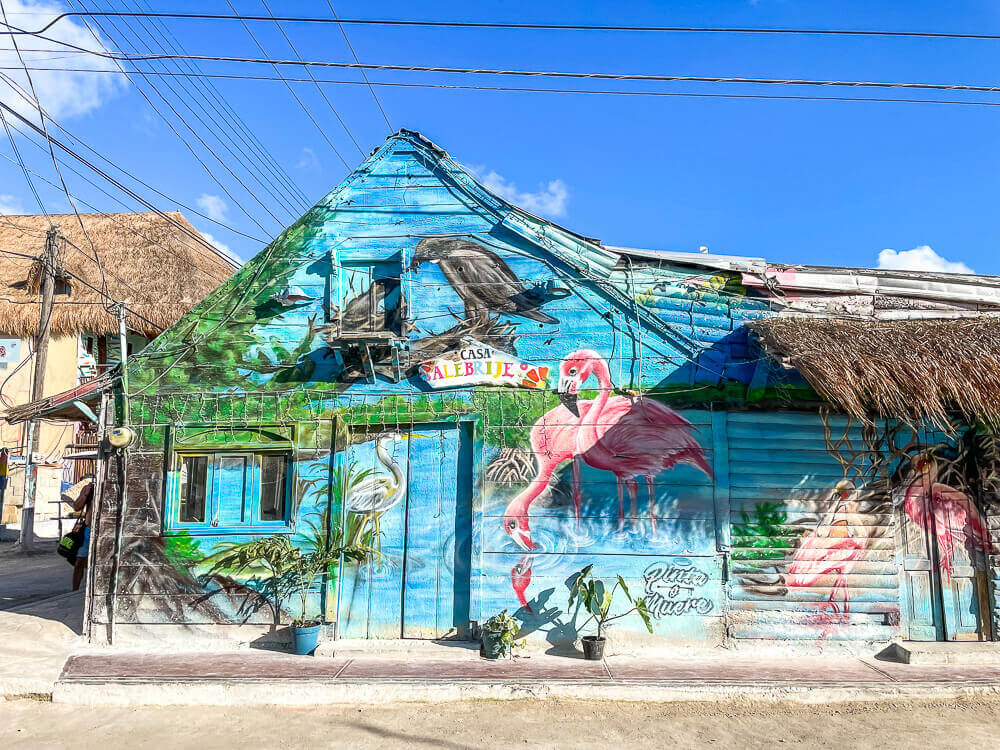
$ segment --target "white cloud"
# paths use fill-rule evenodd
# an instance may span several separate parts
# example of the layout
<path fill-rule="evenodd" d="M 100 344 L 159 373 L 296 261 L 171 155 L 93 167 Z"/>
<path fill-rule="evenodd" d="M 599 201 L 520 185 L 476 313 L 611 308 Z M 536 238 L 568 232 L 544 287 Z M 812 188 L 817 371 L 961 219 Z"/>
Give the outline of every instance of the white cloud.
<path fill-rule="evenodd" d="M 0 194 L 0 215 L 23 215 L 25 212 L 22 204 L 19 199 L 12 195 L 8 194 Z"/>
<path fill-rule="evenodd" d="M 209 218 L 215 221 L 221 222 L 225 220 L 228 209 L 228 205 L 220 196 L 203 193 L 196 202 L 199 207 Z"/>
<path fill-rule="evenodd" d="M 517 185 L 493 170 L 487 172 L 481 167 L 472 169 L 486 188 L 518 206 L 532 213 L 551 218 L 560 218 L 566 216 L 569 199 L 569 192 L 565 183 L 560 179 L 555 179 L 539 185 L 539 189 L 534 192 L 518 190 Z"/>
<path fill-rule="evenodd" d="M 80 116 L 97 108 L 127 85 L 126 79 L 120 74 L 99 74 L 61 70 L 31 71 L 32 81 L 42 105 L 48 114 L 55 118 Z M 52 68 L 81 68 L 103 70 L 116 70 L 114 63 L 101 57 L 74 52 L 68 48 L 38 37 L 19 36 L 18 46 L 43 51 L 21 52 L 28 66 Z M 65 9 L 54 3 L 41 0 L 5 0 L 3 6 L 12 25 L 31 30 L 44 26 Z M 105 51 L 115 51 L 108 42 L 93 35 L 83 24 L 70 19 L 63 19 L 46 32 L 45 36 L 84 48 Z M 0 67 L 30 96 L 28 80 L 11 42 L 12 37 L 6 36 L 0 52 Z M 30 99 L 26 99 L 4 82 L 0 87 L 0 100 L 26 117 L 37 120 L 37 112 Z"/>
<path fill-rule="evenodd" d="M 320 162 L 315 152 L 310 147 L 304 147 L 302 150 L 301 156 L 296 166 L 300 169 L 318 169 L 320 166 Z"/>
<path fill-rule="evenodd" d="M 957 261 L 950 261 L 944 258 L 927 245 L 922 245 L 910 250 L 896 252 L 894 249 L 885 249 L 880 252 L 878 258 L 878 268 L 882 269 L 971 274 L 975 272 L 964 263 Z"/>
<path fill-rule="evenodd" d="M 199 230 L 199 234 L 210 244 L 222 254 L 232 261 L 238 266 L 242 266 L 243 262 L 229 246 L 213 237 L 210 233 Z"/>

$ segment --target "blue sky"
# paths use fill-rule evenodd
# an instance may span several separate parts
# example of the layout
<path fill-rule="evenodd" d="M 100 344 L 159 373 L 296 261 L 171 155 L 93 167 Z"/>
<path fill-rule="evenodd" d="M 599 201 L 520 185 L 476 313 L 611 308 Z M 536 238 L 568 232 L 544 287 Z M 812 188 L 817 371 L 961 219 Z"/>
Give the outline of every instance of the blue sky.
<path fill-rule="evenodd" d="M 380 87 L 378 92 L 393 126 L 419 130 L 520 204 L 608 244 L 751 255 L 782 262 L 876 267 L 880 260 L 921 267 L 1000 274 L 1000 225 L 995 218 L 1000 186 L 999 107 L 571 95 Z M 356 51 L 364 62 L 474 67 L 854 80 L 998 84 L 1000 41 L 431 29 L 346 26 Z M 814 27 L 1000 33 L 1000 4 L 993 2 L 793 2 L 789 1 L 524 3 L 518 2 L 366 2 L 343 0 L 334 4 L 341 17 L 658 25 Z M 227 197 L 132 85 L 93 73 L 38 72 L 44 103 L 62 125 L 114 162 L 173 197 L 248 234 L 271 237 L 281 230 L 239 183 L 243 183 L 284 223 L 291 221 L 253 179 L 235 180 L 195 142 L 194 147 L 232 195 Z M 349 172 L 279 81 L 216 81 L 216 87 L 311 201 L 318 200 Z M 365 86 L 330 84 L 324 90 L 365 154 L 384 140 L 388 129 Z M 259 56 L 260 52 L 238 23 L 168 21 L 169 29 L 192 54 Z M 351 56 L 335 26 L 285 26 L 303 58 L 348 61 Z M 363 157 L 311 83 L 292 84 L 330 141 L 353 168 Z M 894 96 L 881 91 L 667 83 L 646 88 L 683 92 Z M 371 72 L 380 81 L 579 87 L 579 82 Z M 0 212 L 37 212 L 20 170 L 0 158 Z M 158 78 L 163 93 L 210 145 L 219 122 L 173 80 L 174 93 Z M 197 227 L 248 259 L 262 246 L 181 209 Z M 27 12 L 52 13 L 57 0 L 3 0 L 12 23 L 34 24 Z M 127 210 L 67 170 L 69 190 L 102 211 Z M 268 0 L 273 11 L 289 15 L 328 16 L 327 0 Z M 226 0 L 148 1 L 157 9 L 230 13 Z M 253 30 L 271 57 L 293 55 L 273 25 L 255 24 Z M 49 179 L 56 179 L 46 153 L 14 135 L 30 167 Z M 78 22 L 57 26 L 61 38 L 94 47 L 94 40 Z M 37 65 L 79 66 L 82 55 L 31 54 Z M 68 210 L 62 193 L 38 183 L 48 211 Z M 205 71 L 273 74 L 266 67 L 202 64 Z M 129 10 L 148 0 L 115 0 L 86 6 Z M 264 14 L 260 0 L 232 0 L 241 13 Z M 316 70 L 317 77 L 358 80 L 352 71 Z M 0 100 L 22 108 L 7 86 L 0 82 Z M 147 91 L 176 127 L 185 132 L 155 93 Z M 234 205 L 238 200 L 265 228 L 260 229 Z M 242 178 L 241 164 L 222 153 L 222 159 Z M 17 64 L 10 51 L 2 51 L 3 67 Z M 125 29 L 104 24 L 117 42 Z M 0 154 L 11 157 L 10 145 L 0 137 Z M 178 207 L 155 196 L 159 208 Z M 978 98 L 944 93 L 941 98 Z M 185 104 L 203 116 L 200 124 Z"/>

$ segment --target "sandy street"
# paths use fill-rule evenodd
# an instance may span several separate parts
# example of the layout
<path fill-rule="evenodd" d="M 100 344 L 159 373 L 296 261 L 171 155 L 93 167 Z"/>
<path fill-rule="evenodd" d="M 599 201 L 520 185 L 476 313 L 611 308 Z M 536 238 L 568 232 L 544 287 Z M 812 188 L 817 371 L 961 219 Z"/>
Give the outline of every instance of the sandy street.
<path fill-rule="evenodd" d="M 812 748 L 931 749 L 996 747 L 1000 731 L 1000 700 L 940 703 L 843 704 L 834 707 L 785 705 L 606 703 L 566 701 L 472 702 L 462 703 L 296 709 L 268 707 L 228 708 L 173 707 L 165 708 L 87 708 L 23 700 L 0 703 L 0 748 L 45 748 L 70 747 L 81 750 L 127 747 L 133 750 L 173 748 L 330 747 L 380 748 L 390 746 L 459 748 L 472 747 L 670 747 L 761 748 L 794 747 Z"/>

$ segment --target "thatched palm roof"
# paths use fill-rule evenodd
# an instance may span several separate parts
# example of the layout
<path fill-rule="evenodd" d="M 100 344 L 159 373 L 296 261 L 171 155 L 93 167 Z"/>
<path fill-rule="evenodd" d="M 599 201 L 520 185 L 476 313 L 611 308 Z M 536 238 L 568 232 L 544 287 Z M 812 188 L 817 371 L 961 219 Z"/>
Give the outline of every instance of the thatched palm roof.
<path fill-rule="evenodd" d="M 101 290 L 101 271 L 94 261 L 91 240 L 101 262 L 109 295 L 116 300 L 127 302 L 127 306 L 162 329 L 170 325 L 232 274 L 236 266 L 222 257 L 177 211 L 167 214 L 190 233 L 185 232 L 156 213 L 81 214 L 89 239 L 85 236 L 75 215 L 52 215 L 0 216 L 0 335 L 24 338 L 36 334 L 39 324 L 41 263 L 18 255 L 37 257 L 44 252 L 46 232 L 52 220 L 68 242 L 60 243 L 60 265 L 69 272 L 64 279 L 71 294 L 56 294 L 50 333 L 57 336 L 85 332 L 102 333 L 117 332 L 117 318 L 105 309 L 107 299 L 72 276 L 76 276 Z M 160 331 L 137 316 L 128 316 L 129 328 L 149 336 Z M 62 282 L 56 291 L 66 290 Z"/>
<path fill-rule="evenodd" d="M 821 396 L 844 409 L 848 414 L 864 419 L 873 413 L 914 423 L 929 421 L 949 431 L 951 415 L 958 413 L 972 421 L 981 420 L 1000 428 L 1000 317 L 978 317 L 941 320 L 853 321 L 810 318 L 775 318 L 751 324 L 769 353 L 800 372 Z"/>

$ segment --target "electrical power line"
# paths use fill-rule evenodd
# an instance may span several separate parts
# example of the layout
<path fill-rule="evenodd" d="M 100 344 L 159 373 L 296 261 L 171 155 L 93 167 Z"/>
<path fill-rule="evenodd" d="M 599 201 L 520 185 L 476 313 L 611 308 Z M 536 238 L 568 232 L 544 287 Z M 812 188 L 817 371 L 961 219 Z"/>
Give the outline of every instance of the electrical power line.
<path fill-rule="evenodd" d="M 565 24 L 480 22 L 406 20 L 402 19 L 368 19 L 346 18 L 336 19 L 302 16 L 278 17 L 281 22 L 322 24 L 331 23 L 362 25 L 442 28 L 530 30 L 678 33 L 756 34 L 771 35 L 819 35 L 988 40 L 1000 40 L 1000 35 L 968 33 L 874 30 L 756 27 L 704 27 L 635 25 Z M 263 22 L 272 20 L 266 16 L 195 13 L 157 12 L 132 13 L 124 12 L 67 12 L 57 16 L 44 26 L 34 31 L 18 29 L 18 33 L 27 34 L 43 33 L 65 18 L 81 16 L 129 16 L 147 18 L 168 18 L 194 20 L 233 20 Z"/>
<path fill-rule="evenodd" d="M 394 132 L 388 116 L 374 88 L 368 78 L 366 71 L 361 70 L 361 74 L 386 124 L 389 133 Z M 327 4 L 334 19 L 338 21 L 338 26 L 350 51 L 355 62 L 360 63 L 360 59 L 353 46 L 343 24 L 339 22 L 332 0 L 326 0 Z"/>
<path fill-rule="evenodd" d="M 46 113 L 53 125 L 100 160 L 116 171 L 172 203 L 212 223 L 247 239 L 263 244 L 267 244 L 267 240 L 247 234 L 225 223 L 211 217 L 191 206 L 168 195 L 142 179 L 113 162 L 51 117 Z M 6 80 L 26 102 L 31 103 L 30 99 L 24 91 L 10 77 L 0 72 L 0 77 Z M 187 229 L 177 225 L 180 230 L 197 240 L 200 245 L 205 245 L 206 241 L 201 237 L 195 237 Z M 144 200 L 139 200 L 142 205 L 157 213 L 163 213 Z M 0 67 L 0 70 L 21 70 L 21 68 L 9 67 Z M 100 71 L 104 73 L 119 74 L 119 71 Z M 169 217 L 165 217 L 171 224 L 177 224 Z M 120 187 L 118 183 L 111 181 L 116 187 Z M 29 68 L 34 71 L 39 68 Z M 127 193 L 132 196 L 131 192 Z"/>
<path fill-rule="evenodd" d="M 101 281 L 104 291 L 108 288 L 98 252 L 86 228 L 70 193 L 55 155 L 48 133 L 46 121 L 46 114 L 36 90 L 31 73 L 18 47 L 18 43 L 12 35 L 11 40 L 26 77 L 32 98 L 37 109 L 42 130 L 47 143 L 49 155 L 54 169 L 59 179 L 60 184 L 68 202 L 71 207 L 83 234 L 90 246 L 101 276 Z M 3 23 L 7 22 L 6 8 L 0 0 L 0 13 L 3 17 Z M 55 273 L 56 269 L 47 267 L 46 273 L 50 275 Z M 42 331 L 47 331 L 47 323 L 42 327 Z M 47 342 L 47 332 L 42 334 Z"/>
<path fill-rule="evenodd" d="M 295 91 L 291 84 L 286 81 L 285 86 L 289 93 L 309 120 L 320 134 L 323 139 L 346 168 L 350 169 L 350 166 L 344 157 L 331 140 L 324 129 L 322 128 L 308 108 Z M 263 55 L 267 55 L 266 50 L 250 28 L 246 23 L 240 23 L 248 35 Z M 279 79 L 284 80 L 283 75 L 277 65 L 273 63 L 271 65 Z M 233 7 L 230 1 L 226 0 L 230 7 Z"/>
<path fill-rule="evenodd" d="M 217 249 L 212 246 L 201 236 L 181 224 L 136 193 L 65 144 L 51 136 L 45 135 L 39 127 L 4 103 L 0 100 L 0 108 L 15 117 L 37 134 L 47 138 L 49 143 L 56 146 L 113 185 L 139 203 L 158 215 L 181 232 L 195 240 L 231 265 L 233 264 Z"/>
<path fill-rule="evenodd" d="M 370 84 L 377 87 L 421 88 L 527 93 L 573 94 L 728 99 L 811 101 L 906 103 L 999 107 L 1000 102 L 993 102 L 972 100 L 834 96 L 713 93 L 608 89 L 517 87 L 461 84 L 374 81 Z M 213 73 L 177 73 L 166 71 L 147 71 L 147 75 L 172 76 L 191 76 L 227 80 L 310 82 L 309 78 L 280 77 L 261 75 Z M 107 70 L 76 68 L 36 67 L 31 70 L 113 74 L 119 74 L 119 70 Z M 368 85 L 368 82 L 354 80 L 316 78 L 319 83 L 346 85 Z M 0 70 L 11 69 L 0 66 Z"/>
<path fill-rule="evenodd" d="M 205 80 L 202 85 L 209 97 L 218 103 L 228 114 L 223 116 L 223 120 L 242 133 L 251 150 L 258 154 L 268 170 L 282 184 L 301 200 L 301 206 L 297 209 L 300 213 L 311 205 L 311 201 L 282 167 L 274 156 L 263 144 L 257 136 L 247 125 L 221 93 L 211 80 Z M 151 27 L 158 32 L 169 50 L 187 53 L 180 41 L 160 19 L 153 19 Z M 195 72 L 201 72 L 201 68 L 194 64 L 187 62 L 188 69 Z M 152 13 L 148 0 L 142 0 L 143 5 Z M 138 10 L 138 1 L 135 4 Z"/>
<path fill-rule="evenodd" d="M 304 67 L 305 71 L 314 84 L 316 89 L 335 117 L 347 134 L 356 148 L 358 152 L 363 158 L 365 154 L 354 135 L 340 114 L 334 106 L 321 86 L 315 80 L 309 67 Z M 279 21 L 275 20 L 275 25 L 289 46 L 296 58 L 300 60 L 302 59 L 301 55 Z M 265 0 L 260 1 L 270 15 L 274 15 Z"/>
<path fill-rule="evenodd" d="M 114 305 L 121 305 L 122 303 L 116 300 L 105 291 L 91 284 L 87 281 L 79 276 L 64 268 L 62 272 L 78 281 L 82 284 L 100 295 Z M 142 320 L 159 331 L 165 330 L 161 326 L 157 324 L 133 310 L 127 310 L 128 313 Z M 39 259 L 35 256 L 29 255 L 3 249 L 0 249 L 0 253 L 11 256 L 18 257 L 34 261 Z M 56 302 L 57 305 L 62 303 Z"/>
<path fill-rule="evenodd" d="M 116 59 L 116 64 L 148 104 L 195 159 L 202 168 L 224 193 L 240 210 L 243 214 L 263 232 L 268 233 L 265 228 L 232 193 L 223 182 L 204 161 L 189 141 L 179 133 L 172 122 L 160 111 L 142 88 Z M 167 97 L 150 81 L 142 69 L 135 71 L 166 106 L 177 119 L 191 134 L 195 139 L 236 182 L 241 185 L 247 194 L 251 196 L 278 225 L 283 224 L 252 191 L 242 183 L 225 161 L 210 147 L 198 133 L 177 110 Z M 87 23 L 88 29 L 98 42 L 100 38 Z M 95 21 L 102 32 L 106 33 L 99 21 Z"/>
<path fill-rule="evenodd" d="M 207 55 L 172 55 L 168 54 L 140 55 L 118 54 L 89 49 L 46 37 L 39 38 L 119 62 L 136 62 L 179 59 L 250 64 L 266 64 L 272 66 L 281 77 L 278 65 L 305 66 L 358 70 L 380 70 L 404 72 L 426 72 L 471 75 L 546 77 L 565 79 L 614 80 L 618 81 L 762 84 L 789 86 L 841 86 L 848 87 L 964 91 L 984 93 L 1000 93 L 1000 86 L 979 86 L 964 84 L 950 84 L 810 79 L 784 79 L 718 76 L 683 76 L 679 75 L 594 72 L 543 71 L 517 69 L 467 68 L 443 66 L 406 65 L 293 60 Z M 258 42 L 258 47 L 266 54 Z"/>
<path fill-rule="evenodd" d="M 242 165 L 248 177 L 236 180 L 253 198 L 253 193 L 245 186 L 255 179 L 271 197 L 275 204 L 283 206 L 285 210 L 292 219 L 296 218 L 298 213 L 294 206 L 283 202 L 283 192 L 280 188 L 276 188 L 272 182 L 262 178 L 260 169 L 254 169 L 247 166 L 246 152 L 237 140 L 221 138 L 224 131 L 220 127 L 218 131 L 212 125 L 226 120 L 203 109 L 207 117 L 208 121 L 199 114 L 192 105 L 197 105 L 198 97 L 191 92 L 185 79 L 177 79 L 179 87 L 185 89 L 186 96 L 180 93 L 174 88 L 173 79 L 165 78 L 166 88 L 179 104 L 187 110 L 198 122 L 205 132 L 213 135 L 221 146 L 230 156 L 235 164 Z M 122 32 L 114 21 L 115 30 L 120 32 L 122 39 L 128 39 L 133 50 L 138 50 L 138 45 L 141 41 L 140 36 L 129 25 L 127 30 Z M 144 81 L 176 115 L 177 113 L 168 100 L 167 96 L 161 91 L 156 86 L 148 77 L 143 77 Z M 95 21 L 102 32 L 123 49 L 121 41 L 116 41 L 111 35 L 99 22 Z M 154 112 L 170 125 L 163 113 L 154 107 Z M 272 214 L 272 218 L 279 224 L 285 223 Z M 147 44 L 143 44 L 148 53 L 154 50 Z M 215 156 L 211 149 L 202 142 L 208 152 Z M 137 70 L 138 75 L 144 76 L 145 70 Z M 180 70 L 180 62 L 174 61 L 176 68 Z M 178 114 L 178 118 L 183 122 L 183 117 Z M 232 194 L 227 191 L 227 195 L 232 199 Z M 143 28 L 151 40 L 152 36 Z M 216 183 L 223 187 L 217 178 Z"/>

